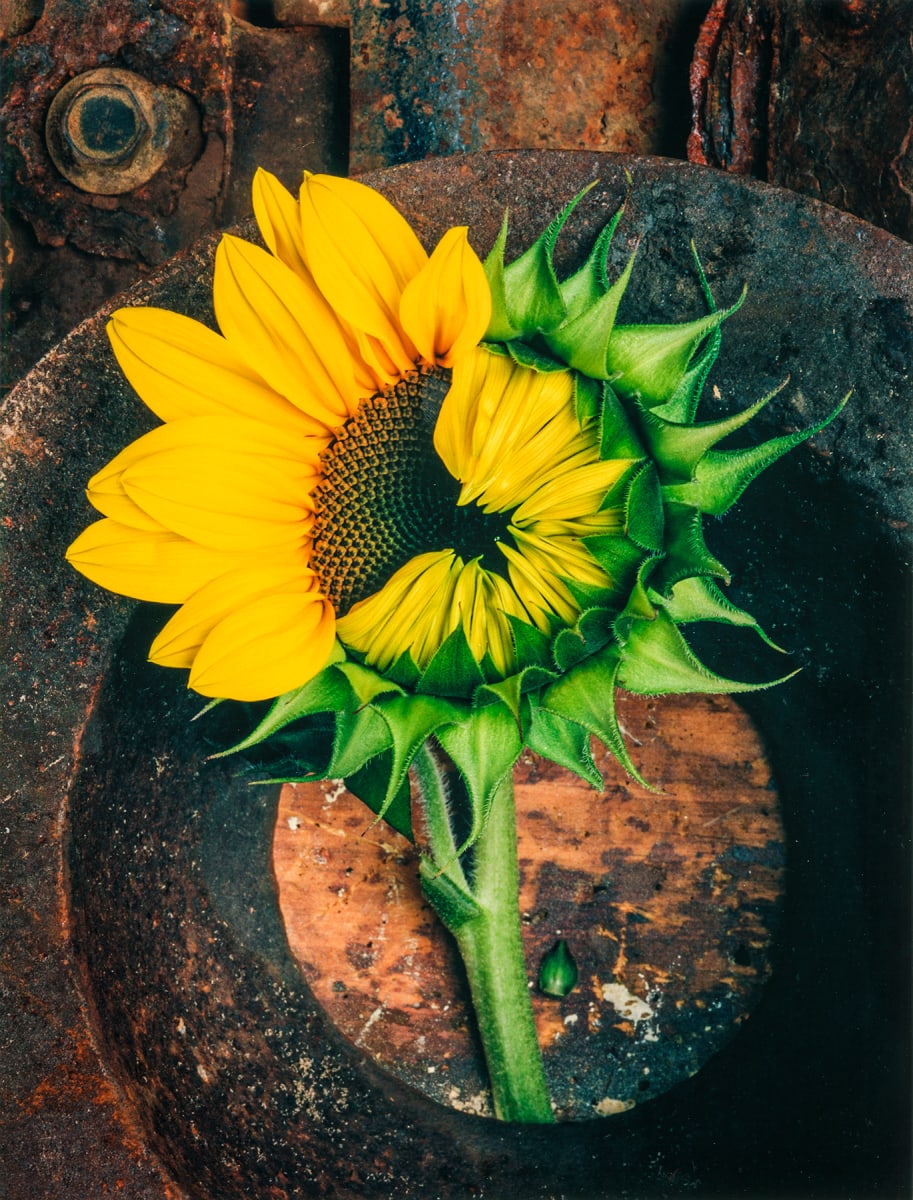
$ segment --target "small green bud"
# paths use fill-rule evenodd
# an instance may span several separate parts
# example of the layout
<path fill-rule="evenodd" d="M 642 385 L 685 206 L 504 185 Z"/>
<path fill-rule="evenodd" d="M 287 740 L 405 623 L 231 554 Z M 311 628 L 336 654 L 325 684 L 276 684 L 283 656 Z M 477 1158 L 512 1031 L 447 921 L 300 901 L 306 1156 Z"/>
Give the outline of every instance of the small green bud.
<path fill-rule="evenodd" d="M 540 966 L 539 979 L 539 987 L 542 992 L 550 996 L 563 997 L 573 990 L 578 980 L 578 968 L 565 940 L 561 939 L 544 955 Z"/>

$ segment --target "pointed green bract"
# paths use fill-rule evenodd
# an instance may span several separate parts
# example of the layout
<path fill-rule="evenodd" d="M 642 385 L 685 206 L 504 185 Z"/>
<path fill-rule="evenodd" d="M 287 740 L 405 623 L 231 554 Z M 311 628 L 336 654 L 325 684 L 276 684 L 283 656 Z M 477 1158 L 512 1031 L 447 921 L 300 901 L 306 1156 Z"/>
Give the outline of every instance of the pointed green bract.
<path fill-rule="evenodd" d="M 457 851 L 458 856 L 472 846 L 481 834 L 490 803 L 496 789 L 512 769 L 523 748 L 520 732 L 511 712 L 503 705 L 493 704 L 475 710 L 468 720 L 441 728 L 437 734 L 437 739 L 464 779 L 471 804 L 471 824 L 464 843 Z"/>
<path fill-rule="evenodd" d="M 452 698 L 470 699 L 476 690 L 485 683 L 485 676 L 469 647 L 462 625 L 459 625 L 443 643 L 434 655 L 416 685 L 416 692 Z"/>
<path fill-rule="evenodd" d="M 411 819 L 410 792 L 408 780 L 404 779 L 393 798 L 388 801 L 389 780 L 392 755 L 383 754 L 373 758 L 358 770 L 348 775 L 345 782 L 348 789 L 379 817 L 382 810 L 384 819 L 390 826 L 409 840 L 414 840 Z"/>
<path fill-rule="evenodd" d="M 593 760 L 589 732 L 582 724 L 567 719 L 545 707 L 539 706 L 533 710 L 527 741 L 529 748 L 538 754 L 568 769 L 598 790 L 603 787 L 603 780 Z"/>
<path fill-rule="evenodd" d="M 558 327 L 543 334 L 543 339 L 549 350 L 570 367 L 592 378 L 609 380 L 618 371 L 610 363 L 610 343 L 613 335 L 616 314 L 633 269 L 636 250 L 631 255 L 621 276 L 605 293 L 592 301 L 590 306 Z"/>
<path fill-rule="evenodd" d="M 643 409 L 641 415 L 641 427 L 645 441 L 664 478 L 663 483 L 692 480 L 699 462 L 708 451 L 725 437 L 741 428 L 760 412 L 781 389 L 782 385 L 745 410 L 718 421 L 693 424 L 674 423 L 659 415 L 655 409 Z"/>
<path fill-rule="evenodd" d="M 674 585 L 669 596 L 665 597 L 653 593 L 657 602 L 678 625 L 702 621 L 718 622 L 753 629 L 764 642 L 774 650 L 783 653 L 783 649 L 770 639 L 753 616 L 731 603 L 711 579 L 694 576 L 682 580 Z"/>
<path fill-rule="evenodd" d="M 633 623 L 621 653 L 617 676 L 618 685 L 632 692 L 648 695 L 679 693 L 700 693 L 723 694 L 758 691 L 784 681 L 789 675 L 776 680 L 759 684 L 744 683 L 719 676 L 701 663 L 693 653 L 670 615 L 660 609 L 653 620 Z"/>
<path fill-rule="evenodd" d="M 600 232 L 585 263 L 576 273 L 560 284 L 560 291 L 566 307 L 568 320 L 573 321 L 585 312 L 609 290 L 606 269 L 607 257 L 611 242 L 624 210 L 623 204 Z"/>
<path fill-rule="evenodd" d="M 551 222 L 536 241 L 514 261 L 505 267 L 504 260 L 508 227 L 506 214 L 496 243 L 483 265 L 492 291 L 493 303 L 492 318 L 485 336 L 492 341 L 511 340 L 551 329 L 563 322 L 567 315 L 567 307 L 557 280 L 553 263 L 554 247 L 562 227 L 579 202 L 596 183 L 592 183 L 582 190 Z"/>
<path fill-rule="evenodd" d="M 612 645 L 586 660 L 546 690 L 541 699 L 541 706 L 556 716 L 578 725 L 601 740 L 619 760 L 632 777 L 645 786 L 649 786 L 633 763 L 623 737 L 615 712 L 615 691 L 621 658 L 619 647 Z"/>
<path fill-rule="evenodd" d="M 701 343 L 742 305 L 745 295 L 744 291 L 741 297 L 729 308 L 683 324 L 616 326 L 614 335 L 608 344 L 607 368 L 616 376 L 615 389 L 626 395 L 642 397 L 646 403 L 661 403 L 682 385 Z"/>

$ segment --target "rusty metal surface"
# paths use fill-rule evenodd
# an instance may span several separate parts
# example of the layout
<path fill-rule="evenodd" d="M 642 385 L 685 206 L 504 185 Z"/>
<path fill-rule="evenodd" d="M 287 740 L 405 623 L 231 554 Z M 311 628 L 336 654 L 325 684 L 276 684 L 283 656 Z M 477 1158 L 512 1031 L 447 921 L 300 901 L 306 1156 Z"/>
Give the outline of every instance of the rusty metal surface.
<path fill-rule="evenodd" d="M 303 167 L 344 174 L 453 151 L 521 146 L 685 155 L 688 63 L 705 0 L 608 0 L 601 4 L 544 2 L 532 6 L 492 0 L 465 5 L 424 0 L 379 5 L 367 0 L 244 2 L 173 0 L 151 6 L 144 0 L 53 0 L 37 5 L 23 0 L 3 13 L 1 143 L 6 146 L 12 180 L 4 199 L 9 225 L 4 235 L 7 355 L 3 370 L 9 386 L 72 327 L 139 276 L 203 232 L 230 224 L 250 212 L 250 182 L 257 165 L 265 165 L 294 188 Z M 150 89 L 163 116 L 159 130 L 149 115 L 141 117 L 151 133 L 133 153 L 116 144 L 106 160 L 74 153 L 61 94 L 95 70 L 132 72 L 139 93 Z M 117 109 L 128 120 L 132 99 Z M 96 90 L 96 113 L 105 97 Z"/>
<path fill-rule="evenodd" d="M 913 3 L 909 0 L 843 0 L 827 5 L 811 0 L 716 0 L 702 28 L 695 51 L 691 80 L 693 123 L 687 151 L 691 161 L 755 176 L 825 201 L 913 241 Z"/>
<path fill-rule="evenodd" d="M 356 172 L 434 155 L 510 148 L 577 149 L 632 153 L 684 154 L 687 64 L 696 31 L 696 13 L 706 7 L 682 0 L 611 0 L 519 4 L 509 0 L 476 0 L 463 4 L 411 0 L 396 5 L 351 4 L 352 169 Z"/>
<path fill-rule="evenodd" d="M 325 28 L 261 29 L 227 15 L 222 0 L 173 0 L 152 6 L 145 0 L 49 0 L 30 22 L 8 24 L 2 51 L 3 96 L 0 100 L 0 137 L 10 179 L 3 196 L 4 381 L 8 387 L 74 326 L 159 263 L 206 232 L 236 221 L 250 212 L 250 184 L 256 165 L 265 165 L 294 187 L 302 168 L 345 172 L 348 139 L 347 38 L 344 30 Z M 94 121 L 84 131 L 100 140 L 96 148 L 74 146 L 73 98 Z M 116 139 L 136 106 L 136 145 Z"/>
<path fill-rule="evenodd" d="M 770 407 L 759 436 L 812 420 L 853 384 L 854 402 L 832 427 L 751 488 L 741 511 L 714 530 L 714 546 L 737 571 L 738 595 L 807 670 L 751 706 L 780 789 L 792 870 L 773 977 L 757 1010 L 733 1043 L 686 1084 L 621 1116 L 548 1130 L 516 1130 L 434 1107 L 372 1067 L 333 1030 L 292 963 L 264 872 L 276 798 L 224 789 L 187 717 L 197 708 L 172 673 L 143 666 L 151 615 L 93 589 L 66 569 L 61 550 L 89 517 L 73 502 L 88 475 L 149 421 L 118 375 L 104 344 L 102 313 L 61 346 L 11 396 L 4 410 L 3 751 L 0 755 L 3 855 L 0 1159 L 9 1200 L 59 1200 L 119 1193 L 137 1200 L 401 1196 L 406 1197 L 699 1196 L 900 1196 L 907 1190 L 909 987 L 898 949 L 909 933 L 909 801 L 903 790 L 911 681 L 896 637 L 909 619 L 913 250 L 885 233 L 790 194 L 684 164 L 580 154 L 499 154 L 412 165 L 375 178 L 430 243 L 454 220 L 468 221 L 481 251 L 493 240 L 506 203 L 519 244 L 586 182 L 603 179 L 560 248 L 569 265 L 626 190 L 626 168 L 636 180 L 616 254 L 647 228 L 628 315 L 701 311 L 687 240 L 696 237 L 721 304 L 750 284 L 747 305 L 727 324 L 726 351 L 712 378 L 727 409 L 762 394 L 791 371 L 793 386 Z M 212 241 L 139 288 L 133 299 L 207 314 Z"/>
<path fill-rule="evenodd" d="M 66 0 L 47 0 L 38 21 L 8 45 L 4 55 L 3 136 L 9 168 L 8 206 L 27 221 L 41 245 L 62 245 L 65 241 L 85 252 L 155 264 L 163 261 L 180 246 L 213 226 L 226 163 L 229 106 L 225 19 L 221 0 L 165 0 L 153 7 L 140 0 L 89 0 L 76 6 Z M 193 99 L 192 107 L 167 111 L 162 118 L 171 140 L 160 170 L 122 196 L 89 192 L 63 177 L 52 161 L 46 138 L 46 121 L 59 116 L 52 106 L 56 96 L 73 78 L 96 69 L 112 67 L 130 71 L 166 100 L 176 93 Z M 96 166 L 115 182 L 131 168 L 117 157 Z"/>

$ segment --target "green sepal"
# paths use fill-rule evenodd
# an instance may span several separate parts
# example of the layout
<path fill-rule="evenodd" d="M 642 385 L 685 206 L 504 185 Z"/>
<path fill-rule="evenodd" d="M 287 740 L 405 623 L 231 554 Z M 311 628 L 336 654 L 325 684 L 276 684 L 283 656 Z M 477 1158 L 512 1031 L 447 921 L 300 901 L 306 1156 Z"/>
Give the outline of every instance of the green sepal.
<path fill-rule="evenodd" d="M 429 858 L 422 856 L 419 863 L 420 880 L 423 893 L 446 928 L 452 932 L 482 915 L 483 910 L 468 891 L 444 872 Z"/>
<path fill-rule="evenodd" d="M 701 621 L 710 621 L 753 629 L 767 645 L 782 654 L 784 649 L 772 641 L 752 615 L 732 604 L 711 579 L 694 576 L 679 581 L 668 596 L 651 593 L 655 602 L 663 607 L 676 624 L 682 624 Z"/>
<path fill-rule="evenodd" d="M 458 625 L 435 652 L 416 685 L 417 693 L 469 700 L 486 679 L 469 646 L 462 625 Z"/>
<path fill-rule="evenodd" d="M 632 581 L 645 558 L 645 551 L 621 534 L 598 534 L 582 539 L 588 551 L 594 559 L 607 573 L 611 581 L 611 588 L 604 593 L 605 601 L 611 600 L 619 607 L 623 607 Z"/>
<path fill-rule="evenodd" d="M 634 543 L 649 552 L 657 552 L 663 548 L 665 522 L 662 496 L 657 470 L 653 463 L 647 461 L 630 480 L 625 500 L 625 534 Z"/>
<path fill-rule="evenodd" d="M 353 712 L 337 711 L 332 756 L 323 774 L 329 778 L 347 778 L 354 775 L 373 759 L 391 750 L 391 739 L 388 727 L 375 706 L 368 706 Z"/>
<path fill-rule="evenodd" d="M 665 557 L 658 567 L 652 585 L 660 592 L 667 592 L 681 580 L 696 575 L 718 577 L 728 584 L 731 577 L 727 569 L 709 550 L 704 539 L 701 511 L 691 506 L 667 502 L 664 507 L 666 520 Z M 673 489 L 663 488 L 664 494 Z"/>
<path fill-rule="evenodd" d="M 524 719 L 524 713 L 528 708 L 528 701 L 525 700 L 523 692 L 523 672 L 519 672 L 500 680 L 483 684 L 473 697 L 474 707 L 481 707 L 493 703 L 503 704 L 510 711 L 522 734 L 523 728 L 528 721 Z"/>
<path fill-rule="evenodd" d="M 625 642 L 633 623 L 653 619 L 656 609 L 648 583 L 651 577 L 663 560 L 661 555 L 655 555 L 643 560 L 639 566 L 624 607 L 614 620 L 613 627 L 614 636 L 621 642 Z"/>
<path fill-rule="evenodd" d="M 695 424 L 679 424 L 664 419 L 657 411 L 641 406 L 642 432 L 652 457 L 656 461 L 663 483 L 691 481 L 698 463 L 709 450 L 726 436 L 747 424 L 783 388 L 782 384 L 747 409 L 720 420 Z"/>
<path fill-rule="evenodd" d="M 602 381 L 602 400 L 600 434 L 600 456 L 603 460 L 628 458 L 636 460 L 646 457 L 645 447 L 631 420 L 629 415 L 609 381 Z"/>
<path fill-rule="evenodd" d="M 357 771 L 345 779 L 346 787 L 378 816 L 386 800 L 391 757 L 388 752 L 372 759 Z M 415 841 L 411 820 L 410 790 L 408 779 L 404 779 L 395 795 L 384 811 L 383 818 L 391 827 L 411 841 Z"/>
<path fill-rule="evenodd" d="M 389 742 L 392 753 L 386 796 L 377 817 L 384 816 L 387 808 L 393 801 L 405 778 L 416 752 L 433 733 L 440 739 L 444 731 L 442 727 L 465 718 L 465 713 L 452 702 L 435 697 L 417 694 L 412 696 L 398 696 L 382 701 L 374 709 L 389 729 Z"/>
<path fill-rule="evenodd" d="M 610 641 L 613 635 L 611 611 L 603 607 L 594 606 L 582 612 L 574 627 L 561 630 L 554 640 L 552 650 L 556 666 L 562 672 L 568 671 L 585 658 L 600 649 Z"/>
<path fill-rule="evenodd" d="M 551 649 L 551 637 L 519 617 L 507 613 L 505 615 L 511 630 L 511 635 L 521 670 L 537 667 L 550 670 L 552 666 Z"/>
<path fill-rule="evenodd" d="M 491 250 L 483 263 L 483 268 L 488 281 L 491 294 L 492 306 L 491 317 L 485 335 L 485 340 L 498 342 L 512 339 L 518 336 L 520 331 L 512 325 L 507 312 L 504 257 L 508 232 L 508 210 L 506 210 L 499 233 Z"/>
<path fill-rule="evenodd" d="M 493 704 L 473 710 L 469 719 L 444 726 L 436 734 L 437 739 L 460 773 L 465 783 L 470 805 L 470 828 L 463 845 L 458 848 L 457 856 L 461 855 L 474 844 L 482 830 L 496 789 L 512 769 L 523 748 L 523 738 L 512 713 L 505 705 Z"/>
<path fill-rule="evenodd" d="M 724 514 L 741 496 L 749 484 L 768 467 L 789 451 L 819 432 L 837 416 L 849 399 L 849 392 L 825 419 L 812 427 L 772 439 L 753 447 L 725 452 L 708 451 L 697 465 L 694 477 L 690 482 L 664 489 L 670 499 L 695 506 L 703 512 L 718 516 Z"/>
<path fill-rule="evenodd" d="M 607 292 L 609 286 L 607 276 L 607 257 L 611 242 L 625 208 L 623 203 L 600 232 L 583 266 L 560 284 L 560 291 L 567 310 L 568 320 L 572 321 L 586 311 Z"/>
<path fill-rule="evenodd" d="M 685 425 L 693 422 L 707 377 L 719 354 L 722 339 L 721 331 L 718 326 L 711 334 L 707 342 L 700 350 L 673 393 L 665 402 L 651 406 L 652 410 L 658 415 L 671 422 Z"/>
<path fill-rule="evenodd" d="M 360 707 L 372 702 L 380 696 L 392 693 L 402 694 L 402 689 L 399 685 L 375 670 L 355 661 L 349 660 L 335 664 L 335 668 L 345 679 L 349 685 L 356 703 Z"/>
<path fill-rule="evenodd" d="M 332 712 L 353 707 L 355 703 L 353 690 L 349 682 L 338 670 L 335 665 L 324 669 L 304 685 L 278 697 L 254 730 L 241 741 L 229 748 L 210 757 L 219 758 L 243 751 L 259 744 L 295 720 L 321 712 Z"/>
<path fill-rule="evenodd" d="M 560 371 L 567 371 L 567 365 L 549 354 L 521 340 L 515 340 L 505 344 L 504 349 L 507 356 L 518 365 L 540 373 L 546 373 Z"/>
<path fill-rule="evenodd" d="M 656 406 L 656 411 L 667 420 L 682 424 L 689 424 L 693 422 L 706 379 L 719 354 L 722 338 L 721 327 L 717 326 L 709 336 L 704 346 L 675 389 L 665 402 Z M 716 313 L 718 309 L 693 239 L 690 246 L 709 313 Z"/>
<path fill-rule="evenodd" d="M 598 791 L 602 790 L 604 782 L 593 758 L 589 731 L 579 723 L 539 705 L 533 709 L 531 721 L 527 736 L 527 744 L 533 752 L 566 768 L 591 785 Z"/>
<path fill-rule="evenodd" d="M 744 301 L 746 293 L 744 289 L 741 296 L 729 309 L 714 312 L 690 322 L 678 324 L 616 326 L 608 348 L 607 365 L 610 372 L 617 373 L 616 390 L 627 396 L 639 395 L 647 404 L 666 401 L 682 383 L 701 343 L 726 319 L 738 310 Z"/>
<path fill-rule="evenodd" d="M 635 623 L 621 652 L 617 678 L 618 685 L 634 693 L 645 695 L 692 693 L 716 694 L 754 692 L 782 683 L 796 672 L 772 681 L 754 684 L 724 678 L 712 671 L 698 660 L 668 613 L 659 608 L 654 619 Z"/>
<path fill-rule="evenodd" d="M 615 686 L 621 660 L 618 646 L 614 644 L 587 659 L 545 691 L 541 699 L 541 706 L 567 721 L 577 724 L 599 738 L 616 757 L 631 777 L 650 790 L 655 790 L 643 778 L 632 761 L 619 726 L 615 709 Z"/>
<path fill-rule="evenodd" d="M 603 390 L 603 381 L 592 379 L 575 371 L 573 378 L 575 391 L 575 412 L 580 429 L 584 429 L 589 425 L 601 420 L 604 405 Z"/>
<path fill-rule="evenodd" d="M 410 690 L 415 688 L 422 673 L 408 649 L 403 651 L 393 664 L 388 667 L 385 672 L 386 677 L 404 689 Z"/>
<path fill-rule="evenodd" d="M 553 265 L 553 250 L 561 229 L 579 202 L 595 185 L 596 180 L 579 192 L 575 198 L 552 220 L 533 244 L 508 266 L 503 267 L 503 255 L 507 229 L 502 225 L 503 239 L 500 235 L 496 245 L 498 252 L 493 265 L 493 276 L 501 274 L 506 317 L 511 327 L 518 332 L 512 336 L 528 336 L 543 330 L 553 329 L 565 320 L 567 312 Z"/>
<path fill-rule="evenodd" d="M 617 370 L 609 364 L 609 347 L 620 302 L 629 282 L 637 251 L 635 247 L 620 277 L 604 294 L 593 300 L 590 306 L 575 318 L 567 321 L 556 329 L 546 331 L 541 336 L 552 353 L 570 366 L 593 378 L 606 380 L 615 375 Z"/>

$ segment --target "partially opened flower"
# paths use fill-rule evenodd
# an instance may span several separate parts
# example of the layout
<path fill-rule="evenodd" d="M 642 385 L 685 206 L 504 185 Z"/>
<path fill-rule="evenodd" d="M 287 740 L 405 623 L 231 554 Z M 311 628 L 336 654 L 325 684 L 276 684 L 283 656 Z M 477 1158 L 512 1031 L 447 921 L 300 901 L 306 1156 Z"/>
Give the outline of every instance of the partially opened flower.
<path fill-rule="evenodd" d="M 729 510 L 752 479 L 813 429 L 740 450 L 716 450 L 771 398 L 718 422 L 696 421 L 700 392 L 721 345 L 720 327 L 745 297 L 719 312 L 698 263 L 708 313 L 682 324 L 624 325 L 616 319 L 635 259 L 610 283 L 605 259 L 620 213 L 607 224 L 580 271 L 559 281 L 552 261 L 556 238 L 582 192 L 515 261 L 505 265 L 507 223 L 483 266 L 461 228 L 449 229 L 429 257 L 402 216 L 381 195 L 354 181 L 306 175 L 297 201 L 272 176 L 259 172 L 253 205 L 268 251 L 227 235 L 215 255 L 214 301 L 219 333 L 178 314 L 152 309 L 120 309 L 109 323 L 112 345 L 125 375 L 164 424 L 134 442 L 90 480 L 88 497 L 103 516 L 70 547 L 69 561 L 92 579 L 123 594 L 180 606 L 151 646 L 154 662 L 190 670 L 190 686 L 208 697 L 276 701 L 241 750 L 280 734 L 297 749 L 291 778 L 337 777 L 421 846 L 423 889 L 464 951 L 491 1060 L 499 1115 L 520 1120 L 550 1119 L 541 1068 L 512 1079 L 511 1055 L 528 1064 L 536 1054 L 513 894 L 508 941 L 490 898 L 511 892 L 509 774 L 525 745 L 601 786 L 589 744 L 594 734 L 639 778 L 614 714 L 615 687 L 646 693 L 743 691 L 756 686 L 720 677 L 696 660 L 679 627 L 699 620 L 759 628 L 719 590 L 729 574 L 704 543 L 702 520 Z M 464 782 L 466 807 L 456 813 L 432 760 L 443 750 Z M 419 826 L 414 828 L 407 774 L 413 765 L 420 783 Z M 483 961 L 512 976 L 488 995 Z M 492 996 L 511 993 L 511 1014 L 494 1013 Z M 316 752 L 308 731 L 328 724 L 333 727 Z"/>

